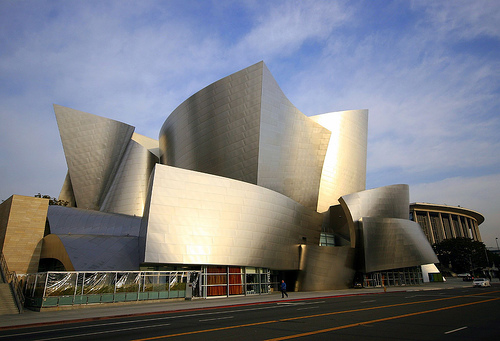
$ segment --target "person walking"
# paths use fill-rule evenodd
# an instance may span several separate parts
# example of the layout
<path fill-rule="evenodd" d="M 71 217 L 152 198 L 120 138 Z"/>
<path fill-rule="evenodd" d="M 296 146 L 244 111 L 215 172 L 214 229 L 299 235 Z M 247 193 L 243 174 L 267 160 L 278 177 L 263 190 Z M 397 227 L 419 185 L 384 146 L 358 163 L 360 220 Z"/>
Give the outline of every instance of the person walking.
<path fill-rule="evenodd" d="M 288 299 L 288 295 L 286 291 L 286 282 L 285 284 L 284 280 L 282 280 L 281 285 L 281 287 L 282 297 L 283 299 L 285 294 Z"/>

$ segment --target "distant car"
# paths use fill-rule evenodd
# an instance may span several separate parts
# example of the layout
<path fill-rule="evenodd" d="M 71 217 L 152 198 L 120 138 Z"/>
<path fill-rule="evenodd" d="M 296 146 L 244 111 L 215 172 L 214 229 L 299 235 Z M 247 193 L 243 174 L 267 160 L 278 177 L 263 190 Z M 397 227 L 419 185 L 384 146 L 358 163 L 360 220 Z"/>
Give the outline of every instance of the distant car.
<path fill-rule="evenodd" d="M 490 287 L 491 285 L 489 280 L 485 278 L 475 278 L 473 281 L 473 287 Z"/>
<path fill-rule="evenodd" d="M 473 281 L 474 277 L 469 273 L 464 273 L 456 275 L 460 278 L 462 278 L 463 281 Z"/>

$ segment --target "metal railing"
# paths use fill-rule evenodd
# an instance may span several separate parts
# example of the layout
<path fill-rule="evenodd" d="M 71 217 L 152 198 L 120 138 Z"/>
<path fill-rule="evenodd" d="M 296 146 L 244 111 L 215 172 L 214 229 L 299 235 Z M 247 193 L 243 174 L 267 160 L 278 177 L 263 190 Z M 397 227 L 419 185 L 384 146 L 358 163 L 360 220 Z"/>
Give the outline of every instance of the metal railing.
<path fill-rule="evenodd" d="M 25 301 L 25 299 L 20 281 L 19 281 L 15 271 L 9 271 L 7 263 L 4 256 L 2 252 L 0 252 L 0 269 L 5 282 L 9 284 L 12 290 L 15 301 L 17 306 L 20 313 L 22 314 Z"/>

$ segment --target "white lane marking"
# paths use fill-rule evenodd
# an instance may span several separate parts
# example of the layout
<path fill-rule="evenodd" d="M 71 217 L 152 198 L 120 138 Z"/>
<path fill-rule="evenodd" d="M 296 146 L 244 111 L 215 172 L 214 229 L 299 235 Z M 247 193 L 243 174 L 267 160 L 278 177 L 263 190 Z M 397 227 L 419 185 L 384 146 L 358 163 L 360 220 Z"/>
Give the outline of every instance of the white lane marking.
<path fill-rule="evenodd" d="M 126 331 L 140 329 L 149 328 L 152 326 L 139 326 L 137 327 L 129 328 L 112 330 L 108 330 L 104 331 L 96 332 L 81 334 L 75 334 L 67 336 L 63 336 L 36 340 L 39 341 L 47 341 L 51 340 L 64 339 L 94 335 L 109 333 Z M 155 325 L 155 327 L 163 326 L 167 326 L 171 325 L 170 322 L 169 324 Z"/>
<path fill-rule="evenodd" d="M 150 321 L 161 320 L 175 319 L 187 317 L 208 316 L 213 315 L 217 315 L 231 313 L 236 313 L 248 311 L 262 310 L 269 309 L 284 308 L 284 306 L 278 306 L 274 305 L 272 306 L 255 308 L 245 309 L 240 309 L 228 311 L 224 311 L 205 313 L 199 313 L 182 315 L 172 316 L 167 316 L 156 318 L 142 319 L 122 321 L 118 322 L 104 323 L 99 323 L 88 325 L 70 327 L 44 330 L 38 330 L 34 331 L 15 334 L 5 335 L 0 335 L 0 339 L 8 337 L 29 335 L 57 331 L 73 330 L 76 329 L 89 328 L 89 326 L 102 326 L 119 324 L 130 323 L 142 323 Z M 77 321 L 76 322 L 68 321 L 64 322 L 71 323 L 82 323 Z M 158 312 L 159 314 L 164 312 Z M 129 317 L 123 317 L 126 318 L 131 318 Z M 119 316 L 116 318 L 120 318 Z"/>
<path fill-rule="evenodd" d="M 216 320 L 231 319 L 235 317 L 233 316 L 227 316 L 229 317 L 225 317 L 215 318 L 207 319 L 199 320 L 199 322 L 210 321 Z"/>
<path fill-rule="evenodd" d="M 315 307 L 308 307 L 302 308 L 298 308 L 297 311 L 302 310 L 316 309 L 320 308 L 317 306 L 313 306 Z"/>
<path fill-rule="evenodd" d="M 469 327 L 466 326 L 459 328 L 445 332 L 444 334 L 448 334 L 453 333 L 467 328 Z"/>
<path fill-rule="evenodd" d="M 0 335 L 0 338 L 15 336 L 22 336 L 27 335 L 44 333 L 58 331 L 62 331 L 87 328 L 92 327 L 109 326 L 123 324 L 152 321 L 157 320 L 161 320 L 165 318 L 153 318 L 151 319 L 133 320 L 116 322 L 108 323 L 104 323 L 88 325 L 79 326 L 63 328 L 52 329 L 44 330 L 40 330 L 28 332 L 14 334 L 6 335 Z"/>
<path fill-rule="evenodd" d="M 247 309 L 238 309 L 226 311 L 211 312 L 187 314 L 186 315 L 168 316 L 161 317 L 157 318 L 141 319 L 137 320 L 130 320 L 117 322 L 105 323 L 98 323 L 90 325 L 90 326 L 102 326 L 119 324 L 130 323 L 142 323 L 150 321 L 161 320 L 175 319 L 189 317 L 206 316 L 223 314 L 232 313 L 236 313 L 250 311 L 263 310 L 270 309 L 283 308 L 292 304 L 297 305 L 297 303 L 306 305 L 315 304 L 325 303 L 325 301 L 321 301 L 317 302 L 303 302 L 291 303 L 281 302 L 276 305 L 269 306 L 265 307 L 251 308 Z M 77 329 L 88 328 L 89 325 L 85 325 L 83 326 L 78 326 L 63 328 L 52 329 L 44 330 L 40 330 L 15 334 L 5 335 L 0 335 L 0 339 L 8 337 L 30 335 L 35 334 L 39 334 L 48 332 L 70 330 Z M 64 322 L 71 323 L 82 323 L 77 321 L 73 322 L 69 320 Z M 166 312 L 157 312 L 159 314 Z M 122 318 L 131 318 L 126 316 Z M 175 314 L 175 311 L 171 312 Z M 117 318 L 121 318 L 118 315 Z"/>
<path fill-rule="evenodd" d="M 360 303 L 367 303 L 374 302 L 377 300 L 369 300 L 365 301 L 361 301 Z"/>

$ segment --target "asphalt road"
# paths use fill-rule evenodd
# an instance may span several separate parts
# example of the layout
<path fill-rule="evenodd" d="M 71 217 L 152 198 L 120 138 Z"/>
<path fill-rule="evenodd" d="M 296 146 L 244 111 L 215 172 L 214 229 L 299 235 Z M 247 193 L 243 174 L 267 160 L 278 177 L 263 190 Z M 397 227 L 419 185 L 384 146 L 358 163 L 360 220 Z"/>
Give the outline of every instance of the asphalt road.
<path fill-rule="evenodd" d="M 290 339 L 315 340 L 335 339 L 344 340 L 496 340 L 500 334 L 500 286 L 489 288 L 464 288 L 444 290 L 413 292 L 389 292 L 380 294 L 297 300 L 285 300 L 278 302 L 253 304 L 238 306 L 139 315 L 122 318 L 111 318 L 75 323 L 53 324 L 31 327 L 24 327 L 0 331 L 0 340 L 127 340 L 190 340 L 194 339 L 209 340 L 286 340 Z"/>

